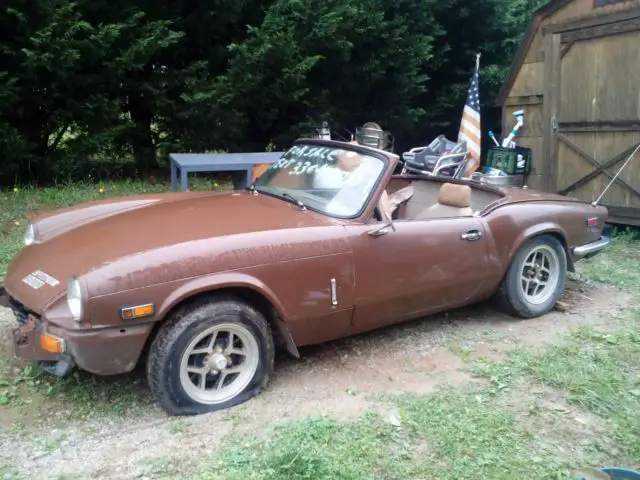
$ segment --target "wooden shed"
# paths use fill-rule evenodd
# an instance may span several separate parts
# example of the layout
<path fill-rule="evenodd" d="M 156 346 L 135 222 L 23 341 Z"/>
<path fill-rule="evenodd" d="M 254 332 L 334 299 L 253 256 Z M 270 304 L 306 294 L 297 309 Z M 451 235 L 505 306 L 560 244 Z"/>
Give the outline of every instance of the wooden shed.
<path fill-rule="evenodd" d="M 537 11 L 523 39 L 498 98 L 498 105 L 502 106 L 503 131 L 507 132 L 515 122 L 513 111 L 525 110 L 525 124 L 516 140 L 518 144 L 532 148 L 532 171 L 527 183 L 529 187 L 576 197 L 588 201 L 596 199 L 640 141 L 640 0 L 552 0 Z M 612 222 L 630 225 L 640 225 L 640 153 L 616 180 L 600 203 L 608 206 Z"/>

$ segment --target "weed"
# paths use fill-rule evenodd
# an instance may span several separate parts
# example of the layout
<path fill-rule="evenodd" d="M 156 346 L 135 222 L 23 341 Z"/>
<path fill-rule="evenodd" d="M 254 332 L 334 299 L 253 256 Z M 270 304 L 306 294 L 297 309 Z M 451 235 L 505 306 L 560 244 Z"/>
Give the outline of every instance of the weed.
<path fill-rule="evenodd" d="M 363 420 L 344 424 L 328 418 L 312 418 L 280 425 L 269 440 L 248 442 L 239 447 L 226 451 L 212 461 L 209 467 L 197 476 L 202 480 L 218 478 L 222 475 L 226 479 L 265 479 L 269 478 L 326 480 L 340 478 L 344 480 L 377 477 L 392 478 L 381 474 L 391 463 L 401 439 L 393 427 L 385 423 L 376 414 L 367 414 Z"/>
<path fill-rule="evenodd" d="M 636 232 L 632 231 L 625 231 L 616 235 L 612 239 L 612 243 L 605 252 L 581 263 L 580 268 L 587 277 L 593 280 L 618 287 L 632 289 L 640 289 L 640 238 Z"/>
<path fill-rule="evenodd" d="M 507 362 L 483 365 L 477 371 L 491 380 L 492 394 L 509 388 L 523 375 L 534 383 L 560 391 L 566 401 L 594 414 L 603 420 L 609 429 L 611 438 L 606 442 L 615 444 L 621 458 L 640 458 L 640 420 L 637 414 L 640 409 L 640 337 L 637 327 L 640 322 L 640 311 L 627 313 L 627 323 L 619 325 L 619 329 L 606 332 L 592 328 L 582 327 L 572 332 L 559 344 L 548 347 L 543 353 L 515 352 Z"/>
<path fill-rule="evenodd" d="M 46 399 L 57 400 L 65 406 L 60 413 L 62 419 L 85 419 L 106 414 L 119 416 L 151 405 L 151 399 L 143 379 L 135 373 L 118 377 L 100 377 L 76 370 L 69 377 L 59 378 L 42 371 L 28 363 L 17 375 L 0 378 L 0 400 L 5 406 L 22 408 L 29 407 L 29 402 L 34 396 Z"/>
<path fill-rule="evenodd" d="M 183 434 L 187 432 L 188 430 L 188 425 L 182 420 L 171 420 L 168 425 L 169 432 L 175 435 Z"/>
<path fill-rule="evenodd" d="M 306 419 L 279 425 L 274 434 L 262 439 L 237 438 L 227 442 L 228 448 L 218 454 L 195 478 L 201 480 L 223 477 L 227 479 L 303 479 L 436 478 L 440 479 L 481 478 L 501 479 L 522 478 L 575 479 L 575 470 L 601 466 L 602 461 L 612 464 L 627 464 L 640 457 L 640 425 L 637 414 L 640 409 L 640 336 L 637 332 L 640 314 L 628 314 L 609 333 L 583 327 L 570 332 L 562 342 L 538 352 L 516 351 L 504 362 L 482 362 L 476 370 L 490 380 L 488 385 L 474 386 L 461 390 L 446 388 L 433 395 L 388 395 L 381 399 L 396 406 L 388 416 L 370 412 L 357 420 L 344 423 L 324 417 Z M 590 429 L 584 426 L 580 412 L 590 412 L 597 423 Z M 517 409 L 507 408 L 505 400 L 515 398 L 522 404 Z M 531 393 L 533 389 L 542 390 L 552 401 Z"/>

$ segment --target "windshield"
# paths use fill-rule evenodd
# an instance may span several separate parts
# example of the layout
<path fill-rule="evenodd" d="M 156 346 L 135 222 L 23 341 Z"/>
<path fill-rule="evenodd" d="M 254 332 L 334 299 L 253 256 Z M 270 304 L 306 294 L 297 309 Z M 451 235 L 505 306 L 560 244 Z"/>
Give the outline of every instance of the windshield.
<path fill-rule="evenodd" d="M 334 147 L 303 144 L 298 144 L 289 149 L 285 154 L 258 178 L 254 185 L 257 190 L 292 200 L 309 208 L 332 216 L 345 217 L 356 217 L 363 208 L 383 173 L 385 165 L 383 160 L 372 156 Z"/>

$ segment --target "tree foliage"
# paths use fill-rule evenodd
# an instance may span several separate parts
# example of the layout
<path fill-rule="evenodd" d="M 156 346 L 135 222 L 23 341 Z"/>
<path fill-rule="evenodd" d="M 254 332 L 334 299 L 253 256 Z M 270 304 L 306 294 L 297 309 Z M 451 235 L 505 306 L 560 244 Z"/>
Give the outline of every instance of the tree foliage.
<path fill-rule="evenodd" d="M 89 158 L 133 158 L 141 170 L 152 168 L 170 151 L 262 149 L 271 141 L 281 147 L 326 119 L 333 127 L 351 130 L 368 120 L 377 121 L 406 142 L 424 141 L 440 129 L 456 130 L 476 52 L 482 51 L 482 100 L 492 102 L 538 0 L 324 0 L 213 0 L 205 3 L 195 0 L 5 0 L 0 18 L 0 182 L 48 180 L 68 175 Z"/>

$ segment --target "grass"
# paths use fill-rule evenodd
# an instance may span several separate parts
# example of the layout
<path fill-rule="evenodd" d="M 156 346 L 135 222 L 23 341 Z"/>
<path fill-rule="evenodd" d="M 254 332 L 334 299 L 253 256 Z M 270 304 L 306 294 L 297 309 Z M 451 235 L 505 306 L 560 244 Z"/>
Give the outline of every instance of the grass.
<path fill-rule="evenodd" d="M 11 408 L 19 412 L 23 412 L 36 408 L 48 412 L 46 406 L 55 407 L 57 420 L 89 420 L 107 415 L 112 416 L 121 416 L 151 407 L 151 400 L 143 377 L 137 372 L 115 378 L 105 378 L 78 371 L 68 377 L 62 378 L 55 377 L 40 370 L 31 364 L 22 367 L 17 361 L 9 358 L 5 354 L 0 360 L 0 408 Z"/>
<path fill-rule="evenodd" d="M 640 287 L 640 253 L 640 233 L 637 229 L 633 230 L 630 229 L 617 234 L 613 238 L 613 244 L 614 254 L 610 255 L 599 255 L 595 257 L 588 262 L 584 262 L 583 273 L 593 280 L 619 287 L 632 288 Z"/>
<path fill-rule="evenodd" d="M 486 385 L 459 390 L 445 389 L 434 395 L 394 395 L 384 397 L 386 413 L 369 412 L 359 419 L 345 423 L 322 416 L 282 424 L 268 437 L 247 442 L 239 437 L 232 446 L 217 454 L 193 479 L 261 479 L 276 478 L 288 480 L 343 478 L 348 480 L 387 479 L 503 479 L 524 478 L 547 479 L 575 479 L 577 471 L 602 467 L 603 463 L 640 468 L 640 335 L 636 332 L 640 321 L 640 312 L 633 312 L 615 333 L 607 333 L 592 329 L 580 329 L 567 335 L 563 342 L 538 353 L 517 352 L 507 361 L 485 364 L 477 372 L 488 381 Z M 587 412 L 595 416 L 603 427 L 597 434 L 580 424 L 571 415 L 557 416 L 556 407 L 537 404 L 531 390 L 545 388 L 567 402 L 575 414 Z M 504 405 L 520 382 L 525 382 L 524 408 L 530 412 L 513 411 Z M 530 421 L 524 421 L 525 415 L 534 415 Z"/>

